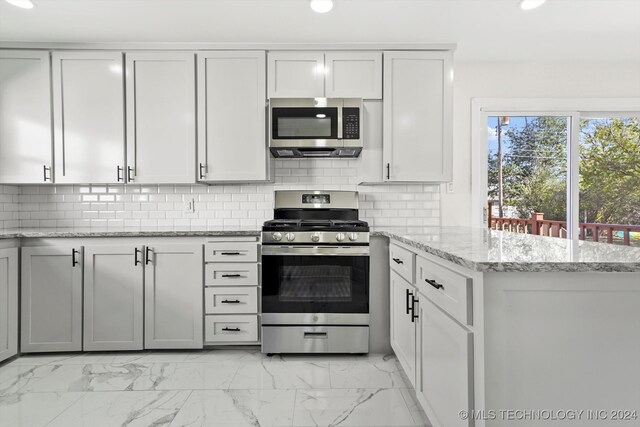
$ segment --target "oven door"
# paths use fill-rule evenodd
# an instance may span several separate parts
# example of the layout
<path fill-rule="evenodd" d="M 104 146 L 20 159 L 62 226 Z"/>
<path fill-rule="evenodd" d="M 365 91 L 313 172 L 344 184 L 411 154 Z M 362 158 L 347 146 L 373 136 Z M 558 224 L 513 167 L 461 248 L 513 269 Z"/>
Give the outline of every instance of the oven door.
<path fill-rule="evenodd" d="M 341 132 L 341 117 L 338 107 L 275 107 L 271 107 L 271 146 L 275 147 L 290 146 L 313 146 L 334 145 L 336 140 L 342 139 Z"/>
<path fill-rule="evenodd" d="M 368 320 L 369 306 L 369 246 L 339 247 L 300 247 L 265 245 L 262 248 L 262 312 L 267 319 L 272 318 L 269 313 L 288 314 L 286 313 L 312 314 L 313 322 L 323 321 L 314 314 L 366 314 Z"/>

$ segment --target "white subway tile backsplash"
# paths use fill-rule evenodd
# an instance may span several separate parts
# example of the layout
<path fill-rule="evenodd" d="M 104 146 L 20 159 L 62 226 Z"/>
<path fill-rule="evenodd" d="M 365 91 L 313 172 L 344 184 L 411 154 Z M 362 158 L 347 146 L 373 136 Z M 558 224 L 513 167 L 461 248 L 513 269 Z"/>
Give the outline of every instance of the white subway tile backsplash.
<path fill-rule="evenodd" d="M 134 227 L 241 229 L 258 229 L 262 222 L 273 217 L 273 190 L 356 190 L 360 192 L 360 217 L 374 226 L 417 226 L 440 225 L 440 200 L 439 185 L 421 184 L 375 184 L 359 185 L 358 169 L 359 159 L 345 160 L 305 160 L 275 160 L 274 183 L 219 185 L 141 185 L 135 184 L 19 186 L 0 185 L 0 229 L 23 227 L 107 227 L 111 229 Z M 186 203 L 195 199 L 196 212 L 188 213 Z"/>

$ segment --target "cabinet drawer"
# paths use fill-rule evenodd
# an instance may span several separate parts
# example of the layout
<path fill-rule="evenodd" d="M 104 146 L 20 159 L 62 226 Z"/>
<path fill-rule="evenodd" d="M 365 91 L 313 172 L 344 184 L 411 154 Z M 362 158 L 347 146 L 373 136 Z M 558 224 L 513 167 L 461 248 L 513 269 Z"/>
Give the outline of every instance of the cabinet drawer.
<path fill-rule="evenodd" d="M 435 303 L 463 324 L 472 325 L 472 280 L 439 264 L 421 257 L 417 257 L 416 264 L 416 268 L 417 284 L 420 291 Z"/>
<path fill-rule="evenodd" d="M 414 277 L 414 267 L 416 255 L 410 251 L 395 245 L 391 244 L 389 249 L 390 265 L 391 269 L 397 272 L 397 273 L 411 284 L 415 284 Z"/>
<path fill-rule="evenodd" d="M 244 314 L 257 313 L 257 287 L 210 287 L 205 289 L 205 314 Z"/>
<path fill-rule="evenodd" d="M 257 262 L 257 254 L 258 244 L 251 242 L 217 242 L 205 244 L 205 262 Z"/>
<path fill-rule="evenodd" d="M 231 285 L 256 286 L 259 284 L 258 277 L 258 264 L 254 263 L 207 263 L 205 266 L 205 286 L 226 286 Z"/>
<path fill-rule="evenodd" d="M 228 342 L 254 342 L 258 340 L 258 315 L 207 315 L 205 318 L 205 341 L 209 343 Z"/>

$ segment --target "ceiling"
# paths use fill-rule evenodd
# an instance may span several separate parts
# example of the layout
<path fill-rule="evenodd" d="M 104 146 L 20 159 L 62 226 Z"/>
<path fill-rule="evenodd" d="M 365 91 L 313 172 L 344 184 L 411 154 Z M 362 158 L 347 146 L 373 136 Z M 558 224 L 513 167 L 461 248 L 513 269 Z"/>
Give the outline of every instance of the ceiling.
<path fill-rule="evenodd" d="M 540 8 L 525 12 L 518 7 L 518 0 L 337 0 L 332 12 L 322 15 L 311 12 L 308 0 L 33 0 L 37 7 L 30 10 L 19 9 L 0 0 L 0 42 L 20 41 L 41 42 L 135 42 L 314 43 L 367 42 L 457 43 L 456 60 L 509 61 L 546 61 L 567 60 L 640 61 L 640 0 L 549 0 Z"/>

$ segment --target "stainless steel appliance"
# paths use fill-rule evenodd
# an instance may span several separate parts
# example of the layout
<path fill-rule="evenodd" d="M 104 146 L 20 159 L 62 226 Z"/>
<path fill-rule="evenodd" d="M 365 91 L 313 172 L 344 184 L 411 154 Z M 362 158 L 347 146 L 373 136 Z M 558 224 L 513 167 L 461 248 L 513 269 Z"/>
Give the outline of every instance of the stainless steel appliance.
<path fill-rule="evenodd" d="M 358 220 L 358 192 L 336 191 L 275 191 L 274 220 L 264 222 L 262 234 L 262 352 L 267 353 L 367 353 L 369 349 L 369 228 L 366 222 Z"/>
<path fill-rule="evenodd" d="M 270 99 L 270 149 L 274 157 L 357 157 L 362 150 L 363 145 L 362 130 L 362 99 L 350 98 L 326 98 L 286 99 Z"/>

